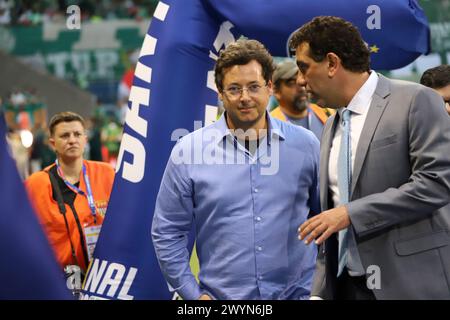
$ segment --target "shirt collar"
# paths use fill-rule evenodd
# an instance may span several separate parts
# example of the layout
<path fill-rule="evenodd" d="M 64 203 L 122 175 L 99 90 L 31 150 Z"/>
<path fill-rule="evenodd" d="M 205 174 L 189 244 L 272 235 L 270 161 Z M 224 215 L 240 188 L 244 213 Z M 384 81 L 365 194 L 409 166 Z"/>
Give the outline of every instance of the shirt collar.
<path fill-rule="evenodd" d="M 268 141 L 269 145 L 274 136 L 276 136 L 280 138 L 280 140 L 284 140 L 285 136 L 281 128 L 277 122 L 273 120 L 273 118 L 268 114 L 270 113 L 266 112 L 266 118 L 268 122 L 268 136 L 272 137 Z M 229 136 L 234 137 L 234 136 L 228 127 L 225 116 L 226 116 L 226 110 L 215 123 L 214 125 L 216 129 L 218 129 L 221 135 L 221 139 L 218 141 L 222 141 L 225 137 L 229 135 Z"/>
<path fill-rule="evenodd" d="M 347 109 L 357 114 L 365 114 L 369 108 L 372 97 L 376 89 L 379 77 L 375 71 L 371 70 L 370 76 L 353 97 L 349 104 L 348 103 Z M 341 116 L 343 108 L 340 108 L 338 111 L 340 116 Z"/>

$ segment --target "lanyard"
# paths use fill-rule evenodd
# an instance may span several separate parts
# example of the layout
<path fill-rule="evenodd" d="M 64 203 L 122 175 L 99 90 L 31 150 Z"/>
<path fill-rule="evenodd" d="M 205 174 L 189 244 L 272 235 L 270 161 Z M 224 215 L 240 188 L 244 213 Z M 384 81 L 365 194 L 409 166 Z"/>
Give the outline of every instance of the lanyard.
<path fill-rule="evenodd" d="M 56 158 L 55 162 L 57 169 L 58 175 L 62 178 L 64 182 L 67 186 L 70 189 L 74 192 L 83 196 L 86 196 L 91 212 L 92 215 L 94 219 L 94 223 L 96 224 L 96 210 L 92 193 L 89 177 L 88 177 L 85 165 L 83 162 L 82 167 L 83 177 L 85 181 L 87 192 L 87 194 L 80 189 L 76 186 L 69 182 L 65 177 L 57 159 Z"/>

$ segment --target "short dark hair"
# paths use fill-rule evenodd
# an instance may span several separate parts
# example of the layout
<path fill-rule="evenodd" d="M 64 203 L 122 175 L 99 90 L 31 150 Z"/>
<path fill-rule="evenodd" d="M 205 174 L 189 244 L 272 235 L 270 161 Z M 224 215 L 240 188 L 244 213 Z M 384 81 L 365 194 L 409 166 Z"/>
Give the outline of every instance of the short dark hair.
<path fill-rule="evenodd" d="M 420 80 L 421 84 L 434 89 L 439 89 L 444 87 L 450 84 L 450 65 L 442 65 L 426 70 L 423 74 Z"/>
<path fill-rule="evenodd" d="M 219 93 L 223 91 L 224 70 L 236 65 L 244 65 L 255 59 L 261 66 L 264 80 L 267 82 L 271 80 L 274 68 L 273 63 L 273 58 L 263 44 L 256 40 L 240 39 L 230 44 L 226 48 L 221 51 L 215 66 L 215 82 Z"/>
<path fill-rule="evenodd" d="M 315 18 L 298 29 L 293 35 L 289 43 L 290 48 L 294 50 L 304 42 L 309 44 L 309 54 L 314 61 L 319 62 L 323 61 L 328 53 L 333 52 L 340 58 L 345 69 L 354 72 L 363 72 L 370 71 L 370 53 L 367 45 L 363 40 L 357 28 L 351 23 L 341 18 L 332 16 L 320 16 Z"/>
<path fill-rule="evenodd" d="M 85 122 L 83 118 L 78 114 L 73 112 L 67 111 L 65 112 L 61 112 L 54 115 L 51 119 L 49 124 L 49 128 L 50 136 L 53 136 L 56 125 L 57 125 L 62 122 L 68 122 L 77 121 L 81 123 L 84 129 L 85 127 Z"/>

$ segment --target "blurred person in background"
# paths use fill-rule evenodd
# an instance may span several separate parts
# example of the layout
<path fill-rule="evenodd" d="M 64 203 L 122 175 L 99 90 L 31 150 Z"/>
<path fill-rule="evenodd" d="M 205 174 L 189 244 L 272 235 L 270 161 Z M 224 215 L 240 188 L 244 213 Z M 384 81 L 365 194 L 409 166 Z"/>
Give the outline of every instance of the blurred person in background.
<path fill-rule="evenodd" d="M 46 127 L 47 110 L 45 104 L 37 98 L 34 92 L 20 89 L 14 89 L 10 95 L 4 106 L 5 114 L 5 118 L 8 128 L 15 130 L 29 130 L 34 132 L 40 129 L 45 129 Z"/>
<path fill-rule="evenodd" d="M 420 80 L 421 84 L 431 88 L 438 92 L 443 98 L 447 112 L 450 116 L 450 65 L 441 65 L 436 67 L 426 70 L 423 74 Z"/>
<path fill-rule="evenodd" d="M 89 151 L 89 159 L 96 161 L 103 161 L 102 152 L 101 147 L 102 149 L 101 138 L 101 131 L 102 121 L 98 116 L 94 115 L 88 121 L 88 127 Z"/>
<path fill-rule="evenodd" d="M 50 136 L 49 141 L 56 154 L 56 159 L 54 163 L 43 170 L 32 174 L 25 182 L 30 199 L 52 247 L 58 262 L 65 271 L 67 276 L 72 277 L 75 273 L 78 278 L 76 283 L 80 283 L 91 259 L 106 210 L 114 178 L 114 169 L 107 163 L 84 160 L 83 155 L 87 139 L 85 132 L 85 122 L 81 116 L 72 112 L 61 112 L 52 117 L 49 126 Z M 68 287 L 73 290 L 80 289 Z"/>
<path fill-rule="evenodd" d="M 12 0 L 0 0 L 0 26 L 5 25 L 9 25 L 11 22 L 11 8 L 13 7 L 13 3 Z"/>
<path fill-rule="evenodd" d="M 22 180 L 26 179 L 29 175 L 29 159 L 28 152 L 27 148 L 23 145 L 21 137 L 19 133 L 13 130 L 9 129 L 8 133 L 6 138 L 11 151 L 12 156 L 15 161 L 19 174 Z"/>
<path fill-rule="evenodd" d="M 305 87 L 297 84 L 296 80 L 298 72 L 298 68 L 294 61 L 289 59 L 282 62 L 277 65 L 273 74 L 274 94 L 280 106 L 271 111 L 271 116 L 283 121 L 289 122 L 295 125 L 299 125 L 313 132 L 320 141 L 323 128 L 328 116 L 322 108 L 310 102 L 308 94 Z"/>
<path fill-rule="evenodd" d="M 28 176 L 27 172 L 34 172 L 41 169 L 42 162 L 40 158 L 41 149 L 46 130 L 47 107 L 36 95 L 33 89 L 28 90 L 14 89 L 5 104 L 3 105 L 7 127 L 20 135 L 24 147 L 28 149 L 28 156 L 29 168 L 24 174 Z"/>
<path fill-rule="evenodd" d="M 121 140 L 122 138 L 123 128 L 118 119 L 116 115 L 113 111 L 106 111 L 106 120 L 101 128 L 100 134 L 101 136 L 101 141 L 103 152 L 103 160 L 109 163 L 114 167 L 115 167 L 120 147 Z"/>
<path fill-rule="evenodd" d="M 123 75 L 118 87 L 117 96 L 119 109 L 119 113 L 120 123 L 123 125 L 125 122 L 126 113 L 128 109 L 128 103 L 130 91 L 133 83 L 135 69 L 138 61 L 139 55 L 139 50 L 134 50 L 136 51 L 131 52 L 129 56 L 129 61 L 130 65 L 127 69 Z"/>

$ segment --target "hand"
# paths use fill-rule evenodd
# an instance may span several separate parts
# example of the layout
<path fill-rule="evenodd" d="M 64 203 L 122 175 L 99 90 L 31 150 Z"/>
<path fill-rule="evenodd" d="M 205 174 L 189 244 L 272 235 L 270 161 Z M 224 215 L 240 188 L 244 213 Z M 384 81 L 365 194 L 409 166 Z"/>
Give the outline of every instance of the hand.
<path fill-rule="evenodd" d="M 306 238 L 305 243 L 307 245 L 315 239 L 318 239 L 314 242 L 319 245 L 333 234 L 349 226 L 351 223 L 347 210 L 345 206 L 340 207 L 325 211 L 304 222 L 298 229 L 299 239 L 302 240 Z"/>
<path fill-rule="evenodd" d="M 212 299 L 209 295 L 205 294 L 203 294 L 197 299 L 200 300 L 212 300 Z"/>

